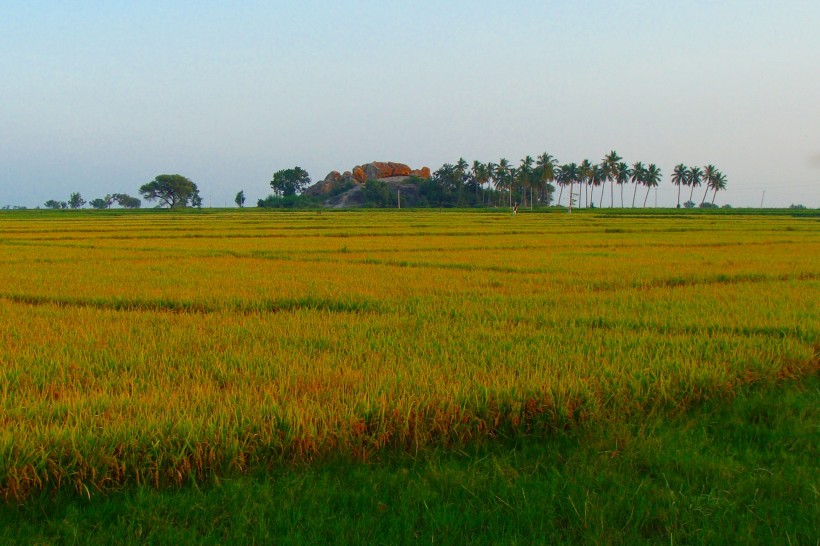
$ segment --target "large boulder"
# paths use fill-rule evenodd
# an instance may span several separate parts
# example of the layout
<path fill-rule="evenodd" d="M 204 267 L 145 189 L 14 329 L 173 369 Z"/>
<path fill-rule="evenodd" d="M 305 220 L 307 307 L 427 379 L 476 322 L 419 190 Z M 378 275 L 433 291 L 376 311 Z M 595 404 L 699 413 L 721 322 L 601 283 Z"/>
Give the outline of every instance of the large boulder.
<path fill-rule="evenodd" d="M 431 178 L 431 173 L 429 167 L 423 167 L 420 169 L 412 170 L 409 172 L 409 176 L 413 176 L 418 178 L 427 179 Z"/>
<path fill-rule="evenodd" d="M 400 182 L 410 176 L 426 179 L 431 177 L 430 168 L 412 169 L 406 164 L 393 162 L 370 162 L 355 167 L 350 171 L 345 171 L 342 175 L 337 171 L 332 171 L 322 180 L 305 190 L 305 195 L 318 196 L 328 194 L 350 182 L 360 186 L 370 180 L 388 180 L 392 182 Z"/>
<path fill-rule="evenodd" d="M 359 183 L 364 184 L 369 178 L 365 171 L 361 166 L 358 166 L 353 169 L 352 174 L 353 179 Z"/>
<path fill-rule="evenodd" d="M 411 170 L 409 166 L 405 164 L 392 162 L 371 162 L 361 166 L 365 173 L 368 180 L 375 180 L 389 178 L 399 176 L 410 176 Z"/>
<path fill-rule="evenodd" d="M 317 196 L 327 194 L 331 192 L 340 185 L 340 181 L 342 181 L 342 175 L 337 171 L 331 171 L 323 180 L 316 183 L 305 190 L 304 194 L 311 196 Z"/>

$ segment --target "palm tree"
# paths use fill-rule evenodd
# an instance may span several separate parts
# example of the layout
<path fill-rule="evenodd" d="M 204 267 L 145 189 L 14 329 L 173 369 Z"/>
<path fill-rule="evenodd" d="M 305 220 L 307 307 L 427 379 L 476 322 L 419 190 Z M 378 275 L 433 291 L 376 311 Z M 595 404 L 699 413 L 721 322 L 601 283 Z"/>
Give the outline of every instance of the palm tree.
<path fill-rule="evenodd" d="M 530 197 L 532 201 L 532 179 L 534 160 L 531 156 L 527 155 L 521 162 L 518 172 L 518 177 L 521 183 L 522 189 L 522 206 L 526 206 L 526 190 L 528 186 L 530 189 Z M 532 202 L 531 207 L 532 209 Z"/>
<path fill-rule="evenodd" d="M 680 201 L 680 196 L 681 186 L 686 184 L 688 177 L 688 171 L 687 167 L 683 164 L 678 164 L 674 169 L 673 174 L 671 178 L 672 183 L 678 187 L 678 199 L 677 208 L 681 208 Z"/>
<path fill-rule="evenodd" d="M 615 179 L 617 183 L 620 187 L 621 201 L 621 208 L 625 207 L 624 206 L 623 193 L 623 189 L 626 183 L 628 183 L 632 174 L 627 163 L 623 162 L 619 162 L 617 165 L 615 175 Z"/>
<path fill-rule="evenodd" d="M 563 181 L 564 184 L 569 183 L 570 187 L 569 202 L 569 213 L 571 214 L 572 210 L 573 196 L 573 190 L 574 184 L 580 180 L 579 167 L 574 163 L 570 163 L 560 168 L 560 177 Z"/>
<path fill-rule="evenodd" d="M 588 159 L 584 159 L 578 167 L 578 172 L 579 182 L 584 182 L 584 189 L 586 190 L 584 202 L 586 207 L 588 207 L 589 188 L 589 184 L 591 183 L 593 175 L 593 165 Z"/>
<path fill-rule="evenodd" d="M 652 187 L 657 187 L 661 179 L 661 170 L 654 164 L 649 164 L 645 172 L 644 183 L 647 187 L 647 191 L 645 199 L 643 206 L 645 208 L 649 193 Z"/>
<path fill-rule="evenodd" d="M 495 177 L 495 181 L 497 189 L 502 189 L 507 187 L 507 182 L 510 166 L 509 161 L 504 158 L 502 158 L 496 166 L 495 171 L 496 175 Z M 511 197 L 510 200 L 511 203 Z"/>
<path fill-rule="evenodd" d="M 601 186 L 601 195 L 599 204 L 599 208 L 601 208 L 603 199 L 604 191 L 604 185 L 607 179 L 606 170 L 603 166 L 599 165 L 593 165 L 592 181 L 593 187 Z M 594 205 L 594 198 L 593 203 Z"/>
<path fill-rule="evenodd" d="M 543 190 L 548 186 L 550 182 L 556 180 L 556 169 L 557 161 L 553 156 L 545 152 L 539 156 L 536 163 L 538 172 L 538 177 L 540 181 L 539 187 Z"/>
<path fill-rule="evenodd" d="M 560 166 L 556 168 L 555 175 L 555 179 L 560 189 L 557 204 L 559 207 L 562 196 L 563 190 L 567 183 L 568 183 L 568 179 L 566 178 L 564 166 Z"/>
<path fill-rule="evenodd" d="M 701 185 L 703 176 L 703 171 L 699 167 L 695 166 L 688 170 L 688 184 L 690 187 L 690 196 L 687 202 L 692 202 L 692 197 L 694 188 Z"/>
<path fill-rule="evenodd" d="M 632 209 L 635 205 L 635 198 L 637 191 L 638 185 L 644 183 L 646 169 L 642 163 L 643 162 L 636 162 L 633 166 L 631 172 L 631 180 L 635 185 L 635 189 L 633 194 Z"/>
<path fill-rule="evenodd" d="M 471 170 L 472 176 L 475 181 L 476 191 L 476 199 L 477 201 L 479 187 L 483 189 L 483 185 L 487 180 L 486 166 L 478 160 L 474 160 Z M 483 198 L 482 203 L 483 205 Z"/>
<path fill-rule="evenodd" d="M 610 181 L 611 193 L 611 199 L 610 208 L 614 208 L 614 182 L 617 175 L 618 164 L 622 159 L 617 153 L 617 152 L 613 150 L 603 158 L 602 165 L 605 170 L 606 179 Z"/>
<path fill-rule="evenodd" d="M 712 185 L 712 189 L 714 190 L 713 198 L 710 204 L 714 205 L 715 198 L 718 191 L 726 190 L 727 184 L 727 180 L 725 175 L 721 172 L 717 171 L 714 177 L 714 181 Z"/>
<path fill-rule="evenodd" d="M 703 197 L 701 205 L 705 202 L 706 196 L 708 193 L 709 189 L 711 189 L 715 182 L 715 177 L 718 171 L 715 166 L 710 164 L 704 168 L 704 172 L 703 175 L 705 179 L 706 183 L 706 190 Z"/>
<path fill-rule="evenodd" d="M 455 167 L 454 173 L 455 183 L 457 188 L 458 194 L 458 202 L 460 206 L 461 204 L 462 189 L 464 184 L 464 180 L 466 176 L 469 171 L 469 165 L 466 160 L 462 157 L 457 162 L 454 167 Z"/>
<path fill-rule="evenodd" d="M 507 177 L 508 177 L 509 199 L 509 205 L 512 210 L 513 205 L 512 196 L 512 192 L 514 188 L 515 182 L 519 178 L 518 170 L 514 167 L 509 167 Z"/>
<path fill-rule="evenodd" d="M 497 166 L 494 162 L 489 162 L 485 164 L 486 169 L 488 178 L 488 183 L 493 186 L 497 189 L 496 170 Z M 489 197 L 488 202 L 489 204 Z"/>

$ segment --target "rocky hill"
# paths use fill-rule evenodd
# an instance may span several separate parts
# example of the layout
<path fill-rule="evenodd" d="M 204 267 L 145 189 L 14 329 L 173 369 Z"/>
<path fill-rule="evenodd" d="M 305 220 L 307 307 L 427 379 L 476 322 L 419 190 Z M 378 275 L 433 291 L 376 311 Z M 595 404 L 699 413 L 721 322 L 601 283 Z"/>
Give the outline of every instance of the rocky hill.
<path fill-rule="evenodd" d="M 369 180 L 381 180 L 398 184 L 411 177 L 426 179 L 430 178 L 430 170 L 427 166 L 420 169 L 411 169 L 407 164 L 392 162 L 372 162 L 357 166 L 349 171 L 342 173 L 335 171 L 330 172 L 325 178 L 306 189 L 304 194 L 312 196 L 332 195 L 336 196 L 341 189 L 355 193 L 358 188 Z"/>

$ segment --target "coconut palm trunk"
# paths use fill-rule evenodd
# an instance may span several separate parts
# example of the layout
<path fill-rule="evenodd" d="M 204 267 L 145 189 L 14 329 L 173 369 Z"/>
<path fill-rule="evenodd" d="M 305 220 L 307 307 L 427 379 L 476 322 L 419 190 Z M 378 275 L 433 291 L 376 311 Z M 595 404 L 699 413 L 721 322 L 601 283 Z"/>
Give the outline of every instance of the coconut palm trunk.
<path fill-rule="evenodd" d="M 636 180 L 635 185 L 635 189 L 633 193 L 632 209 L 633 208 L 635 208 L 635 199 L 637 192 L 638 187 L 638 183 Z"/>
<path fill-rule="evenodd" d="M 644 209 L 646 207 L 647 199 L 648 201 L 648 196 L 651 190 L 651 186 L 647 186 L 647 190 L 643 206 Z"/>
<path fill-rule="evenodd" d="M 703 197 L 701 204 L 703 204 L 704 203 L 708 193 L 709 189 L 710 189 L 709 184 L 706 184 L 706 190 Z"/>

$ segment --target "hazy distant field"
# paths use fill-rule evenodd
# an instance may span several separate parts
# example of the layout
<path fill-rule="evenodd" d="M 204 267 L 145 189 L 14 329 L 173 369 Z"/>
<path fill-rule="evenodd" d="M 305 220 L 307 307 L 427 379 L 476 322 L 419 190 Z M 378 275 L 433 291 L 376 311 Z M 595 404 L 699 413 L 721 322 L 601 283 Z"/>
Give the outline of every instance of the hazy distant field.
<path fill-rule="evenodd" d="M 338 456 L 369 460 L 385 449 L 413 451 L 432 445 L 449 446 L 500 435 L 541 434 L 585 420 L 611 420 L 661 407 L 681 408 L 705 398 L 721 397 L 742 384 L 817 371 L 820 338 L 820 223 L 814 217 L 685 214 L 647 215 L 408 212 L 280 213 L 246 211 L 176 214 L 171 212 L 0 214 L 0 496 L 13 500 L 42 489 L 71 488 L 83 494 L 127 483 L 174 484 L 258 468 Z"/>

